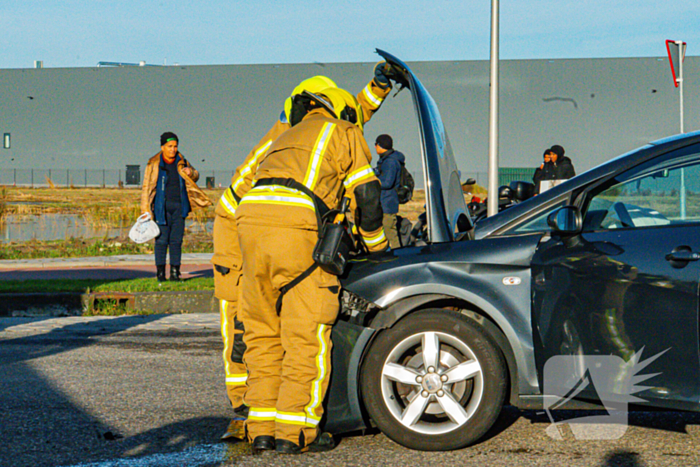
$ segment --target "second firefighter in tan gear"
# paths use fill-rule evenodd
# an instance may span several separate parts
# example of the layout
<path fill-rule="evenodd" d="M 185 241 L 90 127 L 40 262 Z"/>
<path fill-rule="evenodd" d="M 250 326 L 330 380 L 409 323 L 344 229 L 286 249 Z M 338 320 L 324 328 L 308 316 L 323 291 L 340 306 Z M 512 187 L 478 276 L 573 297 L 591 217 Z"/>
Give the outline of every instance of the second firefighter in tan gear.
<path fill-rule="evenodd" d="M 225 377 L 227 394 L 234 410 L 244 411 L 243 396 L 246 386 L 247 372 L 242 360 L 243 351 L 245 347 L 242 341 L 243 326 L 237 315 L 238 305 L 238 290 L 241 274 L 241 256 L 235 219 L 235 214 L 239 201 L 250 189 L 259 164 L 270 145 L 278 136 L 291 127 L 289 121 L 291 102 L 291 96 L 285 103 L 285 111 L 272 127 L 248 155 L 243 163 L 236 170 L 230 186 L 226 189 L 216 207 L 213 236 L 214 250 L 212 261 L 214 265 L 215 295 L 220 302 L 222 336 L 224 343 L 223 359 L 225 366 Z M 381 105 L 391 89 L 390 84 L 384 83 L 380 85 L 375 77 L 358 94 L 362 123 L 368 122 Z M 324 76 L 316 76 L 302 82 L 292 91 L 292 97 L 304 91 L 317 92 L 328 87 L 335 87 L 335 82 Z M 223 438 L 238 438 L 242 437 L 240 418 L 240 413 L 236 413 Z"/>
<path fill-rule="evenodd" d="M 245 401 L 250 409 L 247 425 L 249 438 L 275 437 L 279 452 L 281 442 L 291 443 L 303 449 L 314 441 L 323 411 L 322 404 L 329 381 L 331 348 L 330 331 L 338 312 L 339 281 L 337 277 L 318 269 L 285 294 L 279 317 L 275 308 L 280 289 L 302 274 L 313 263 L 312 252 L 317 239 L 318 224 L 313 200 L 302 191 L 280 185 L 261 183 L 266 180 L 292 179 L 304 185 L 328 207 L 337 207 L 342 195 L 350 197 L 356 207 L 355 218 L 362 236 L 370 251 L 386 250 L 387 242 L 383 232 L 379 194 L 380 186 L 370 165 L 371 155 L 360 129 L 348 121 L 338 120 L 329 110 L 318 108 L 309 112 L 298 125 L 287 131 L 273 142 L 257 172 L 258 183 L 242 199 L 236 213 L 240 243 L 243 254 L 243 275 L 241 291 L 241 318 L 245 324 L 246 362 L 249 372 Z"/>

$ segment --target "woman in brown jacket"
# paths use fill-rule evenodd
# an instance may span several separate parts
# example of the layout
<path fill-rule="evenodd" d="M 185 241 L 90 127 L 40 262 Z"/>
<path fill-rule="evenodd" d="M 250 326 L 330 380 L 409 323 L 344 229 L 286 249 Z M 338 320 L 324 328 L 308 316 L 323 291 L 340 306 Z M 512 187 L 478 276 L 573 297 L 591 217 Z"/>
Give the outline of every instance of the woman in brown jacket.
<path fill-rule="evenodd" d="M 165 132 L 160 137 L 161 151 L 149 159 L 145 171 L 141 200 L 141 213 L 149 212 L 160 228 L 160 234 L 155 241 L 155 259 L 158 282 L 165 281 L 165 266 L 168 249 L 170 253 L 170 281 L 181 281 L 180 271 L 182 244 L 184 233 L 184 220 L 188 215 L 192 208 L 202 208 L 212 204 L 208 197 L 196 184 L 199 174 L 178 151 L 178 136 L 171 132 Z"/>

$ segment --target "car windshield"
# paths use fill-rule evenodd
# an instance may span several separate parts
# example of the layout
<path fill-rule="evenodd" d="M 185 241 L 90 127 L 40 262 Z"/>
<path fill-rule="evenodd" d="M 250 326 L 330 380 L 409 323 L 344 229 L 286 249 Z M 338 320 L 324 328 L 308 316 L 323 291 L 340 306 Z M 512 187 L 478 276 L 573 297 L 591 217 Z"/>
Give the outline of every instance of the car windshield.
<path fill-rule="evenodd" d="M 431 243 L 447 242 L 462 238 L 470 238 L 473 233 L 473 225 L 469 216 L 461 186 L 459 173 L 450 142 L 442 121 L 439 110 L 434 100 L 422 84 L 404 63 L 386 52 L 378 50 L 379 55 L 405 73 L 407 84 L 411 91 L 416 108 L 421 134 L 424 179 L 425 183 L 428 224 L 428 238 Z"/>

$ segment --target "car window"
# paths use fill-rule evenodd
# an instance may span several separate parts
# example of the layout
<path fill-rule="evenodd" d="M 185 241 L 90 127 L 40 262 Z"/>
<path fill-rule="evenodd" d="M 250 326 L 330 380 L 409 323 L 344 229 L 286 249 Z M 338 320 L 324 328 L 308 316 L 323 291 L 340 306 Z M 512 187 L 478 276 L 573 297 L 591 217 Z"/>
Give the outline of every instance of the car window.
<path fill-rule="evenodd" d="M 526 234 L 537 232 L 546 232 L 551 230 L 547 222 L 547 218 L 551 212 L 567 204 L 569 197 L 567 193 L 563 195 L 551 200 L 529 212 L 526 217 L 517 219 L 516 223 L 507 226 L 497 234 L 501 235 Z"/>
<path fill-rule="evenodd" d="M 513 228 L 508 230 L 507 234 L 517 234 L 549 231 L 550 228 L 547 222 L 547 218 L 551 212 L 561 207 L 565 204 L 565 200 L 560 200 L 560 201 L 544 210 L 542 212 Z"/>
<path fill-rule="evenodd" d="M 629 171 L 616 178 L 613 183 L 591 198 L 584 219 L 584 231 L 601 230 L 611 230 L 623 228 L 639 228 L 700 222 L 700 154 L 680 154 L 676 157 L 661 157 Z"/>

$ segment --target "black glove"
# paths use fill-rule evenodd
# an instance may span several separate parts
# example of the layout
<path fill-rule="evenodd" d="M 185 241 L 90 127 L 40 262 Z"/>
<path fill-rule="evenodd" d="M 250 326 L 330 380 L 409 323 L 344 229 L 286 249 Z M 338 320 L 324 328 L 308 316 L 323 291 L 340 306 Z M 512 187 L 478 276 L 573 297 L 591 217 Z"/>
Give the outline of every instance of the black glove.
<path fill-rule="evenodd" d="M 376 64 L 374 70 L 375 77 L 374 78 L 375 82 L 383 89 L 390 87 L 390 81 L 387 75 L 390 73 L 391 67 L 385 60 Z"/>

